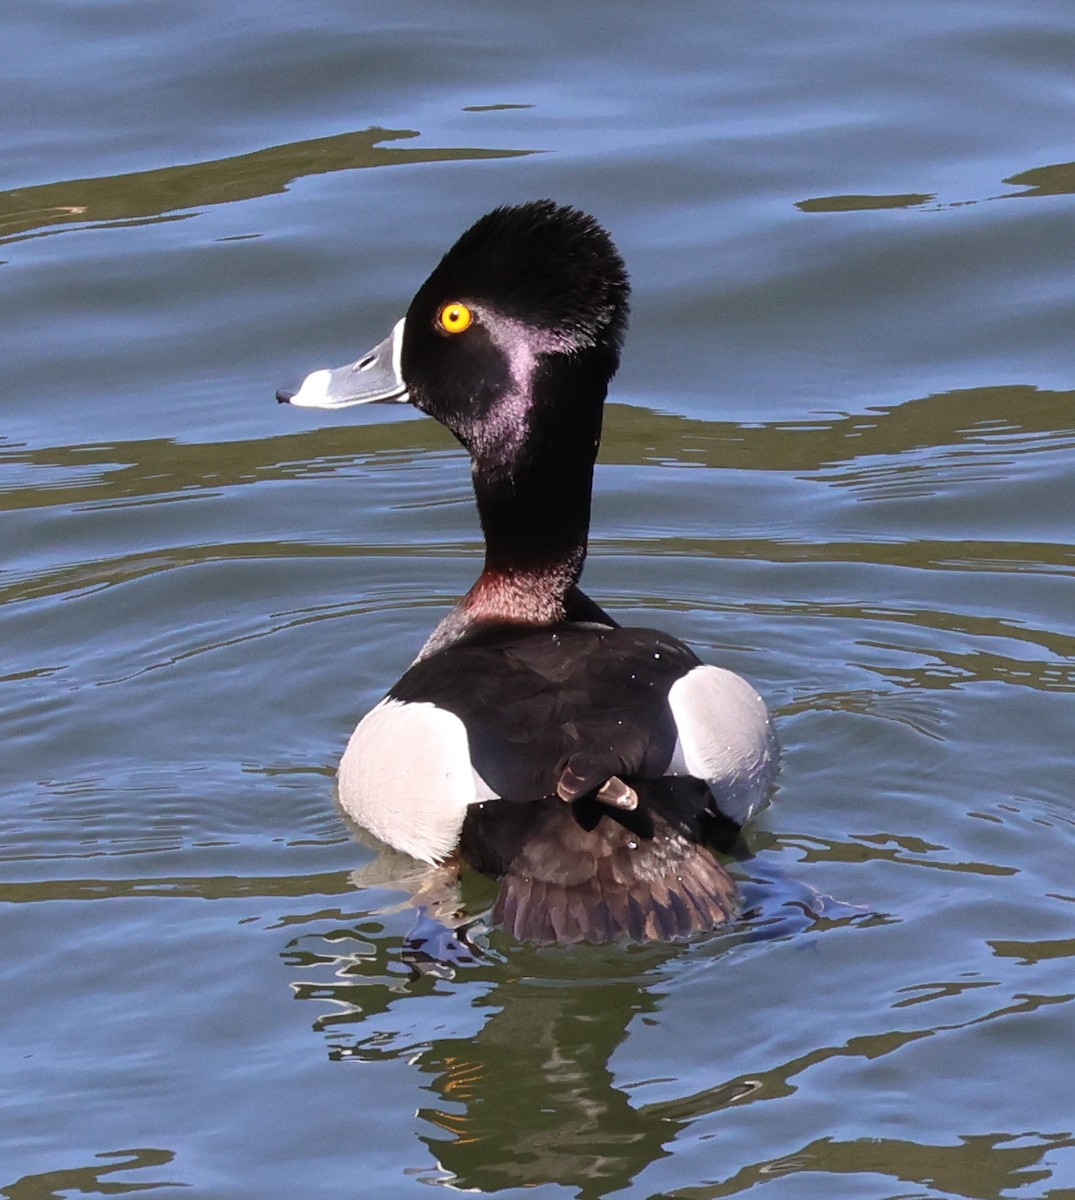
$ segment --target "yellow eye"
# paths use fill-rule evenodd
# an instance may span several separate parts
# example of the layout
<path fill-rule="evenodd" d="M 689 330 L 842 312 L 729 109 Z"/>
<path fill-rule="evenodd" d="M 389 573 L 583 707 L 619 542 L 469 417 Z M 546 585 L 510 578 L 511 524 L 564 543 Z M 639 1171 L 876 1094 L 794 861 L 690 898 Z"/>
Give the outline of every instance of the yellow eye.
<path fill-rule="evenodd" d="M 444 332 L 455 334 L 463 332 L 470 327 L 473 321 L 473 315 L 469 307 L 460 302 L 452 302 L 443 306 L 437 315 L 437 323 Z"/>

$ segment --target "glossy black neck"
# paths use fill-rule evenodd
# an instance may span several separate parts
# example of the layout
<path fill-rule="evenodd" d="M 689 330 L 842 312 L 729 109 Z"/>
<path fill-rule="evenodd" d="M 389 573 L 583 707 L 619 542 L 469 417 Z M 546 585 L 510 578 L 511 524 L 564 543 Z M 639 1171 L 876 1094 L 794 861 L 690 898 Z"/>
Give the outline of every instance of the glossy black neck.
<path fill-rule="evenodd" d="M 602 413 L 609 372 L 601 356 L 566 358 L 549 356 L 532 376 L 526 433 L 509 457 L 475 455 L 472 466 L 475 493 L 486 544 L 485 576 L 527 581 L 556 592 L 560 602 L 579 578 L 585 558 L 590 516 L 594 464 L 600 438 Z"/>

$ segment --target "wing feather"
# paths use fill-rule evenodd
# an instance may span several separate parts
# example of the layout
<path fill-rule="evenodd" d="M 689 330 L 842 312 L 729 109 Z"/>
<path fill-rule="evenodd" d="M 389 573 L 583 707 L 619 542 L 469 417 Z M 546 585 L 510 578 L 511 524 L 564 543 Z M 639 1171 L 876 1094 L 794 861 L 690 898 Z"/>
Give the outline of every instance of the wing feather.
<path fill-rule="evenodd" d="M 387 697 L 364 717 L 351 736 L 339 767 L 338 794 L 341 807 L 354 821 L 396 849 L 432 864 L 443 860 L 456 846 L 468 806 L 496 795 L 473 770 L 466 728 L 458 716 L 431 703 L 407 703 Z"/>

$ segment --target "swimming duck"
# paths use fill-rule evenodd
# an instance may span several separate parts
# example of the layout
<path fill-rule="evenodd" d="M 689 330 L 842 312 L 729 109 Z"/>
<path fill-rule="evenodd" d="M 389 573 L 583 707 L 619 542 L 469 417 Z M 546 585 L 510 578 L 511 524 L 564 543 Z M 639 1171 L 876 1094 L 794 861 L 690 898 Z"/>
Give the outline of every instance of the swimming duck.
<path fill-rule="evenodd" d="M 706 846 L 713 837 L 737 830 L 765 800 L 777 765 L 776 741 L 766 705 L 746 679 L 700 660 L 682 641 L 653 629 L 621 627 L 577 586 L 586 554 L 594 466 L 608 385 L 617 368 L 628 317 L 629 282 L 623 262 L 608 234 L 592 216 L 543 200 L 490 211 L 463 234 L 424 282 L 386 340 L 351 365 L 309 374 L 296 392 L 278 391 L 279 402 L 332 409 L 374 401 L 405 401 L 444 424 L 467 450 L 486 549 L 483 570 L 466 596 L 439 622 L 410 668 L 356 727 L 343 754 L 338 777 L 339 802 L 351 819 L 393 848 L 435 865 L 455 857 L 500 880 L 492 919 L 521 940 L 540 942 L 677 938 L 713 928 L 735 912 L 735 883 Z"/>

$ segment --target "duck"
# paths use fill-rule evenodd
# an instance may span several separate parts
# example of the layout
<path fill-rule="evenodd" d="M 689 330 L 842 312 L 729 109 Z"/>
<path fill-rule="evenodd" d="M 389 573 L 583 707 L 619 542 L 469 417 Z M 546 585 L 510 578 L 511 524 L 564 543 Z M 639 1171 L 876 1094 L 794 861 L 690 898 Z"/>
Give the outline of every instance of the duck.
<path fill-rule="evenodd" d="M 546 199 L 495 208 L 468 228 L 433 269 L 385 340 L 347 366 L 310 372 L 296 390 L 278 390 L 278 402 L 331 410 L 373 402 L 407 403 L 443 424 L 467 452 L 485 548 L 483 568 L 470 590 L 436 625 L 417 657 L 353 731 L 338 767 L 337 800 L 348 818 L 387 846 L 432 866 L 464 864 L 498 880 L 491 920 L 521 942 L 552 943 L 677 940 L 713 930 L 737 915 L 737 886 L 712 847 L 727 848 L 770 795 L 779 756 L 772 718 L 760 694 L 740 674 L 702 661 L 686 643 L 660 630 L 621 626 L 578 586 L 587 552 L 594 471 L 608 386 L 618 368 L 628 320 L 630 288 L 626 267 L 608 232 L 584 211 Z"/>

